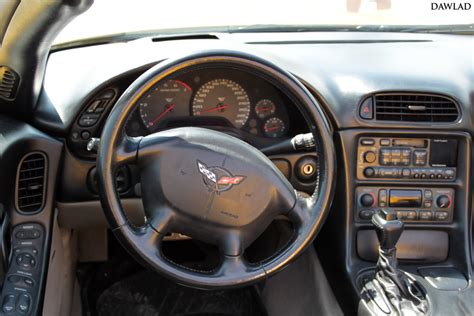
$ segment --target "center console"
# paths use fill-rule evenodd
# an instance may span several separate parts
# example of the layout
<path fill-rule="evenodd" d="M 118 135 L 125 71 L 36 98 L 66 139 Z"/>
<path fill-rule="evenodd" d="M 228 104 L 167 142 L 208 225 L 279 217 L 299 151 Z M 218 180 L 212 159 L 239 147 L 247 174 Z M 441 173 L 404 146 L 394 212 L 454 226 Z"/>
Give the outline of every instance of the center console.
<path fill-rule="evenodd" d="M 453 301 L 464 291 L 468 291 L 472 272 L 470 248 L 470 226 L 469 201 L 471 164 L 471 138 L 468 133 L 452 131 L 448 132 L 413 130 L 382 130 L 378 131 L 353 129 L 338 132 L 341 149 L 344 155 L 341 164 L 342 178 L 345 184 L 344 191 L 338 193 L 346 197 L 335 200 L 335 209 L 345 209 L 344 213 L 335 215 L 336 219 L 332 222 L 345 225 L 341 251 L 343 266 L 356 294 L 355 301 L 363 305 L 368 315 L 377 315 L 373 298 L 367 289 L 376 271 L 380 271 L 380 242 L 373 223 L 374 215 L 384 212 L 401 221 L 404 227 L 397 244 L 396 257 L 400 271 L 424 290 L 429 303 L 428 313 L 441 314 L 452 312 L 449 300 Z M 471 300 L 466 300 L 461 304 L 471 304 Z"/>

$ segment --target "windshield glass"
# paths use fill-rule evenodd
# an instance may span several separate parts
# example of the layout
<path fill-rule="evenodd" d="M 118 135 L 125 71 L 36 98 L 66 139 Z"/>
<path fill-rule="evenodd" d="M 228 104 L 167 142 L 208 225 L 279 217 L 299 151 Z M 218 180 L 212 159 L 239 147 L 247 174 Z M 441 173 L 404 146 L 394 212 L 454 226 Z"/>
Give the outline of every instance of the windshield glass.
<path fill-rule="evenodd" d="M 410 26 L 421 25 L 435 29 L 450 25 L 449 29 L 454 30 L 458 26 L 465 26 L 474 22 L 474 0 L 468 0 L 453 2 L 443 2 L 428 0 L 280 0 L 243 0 L 233 1 L 199 0 L 195 1 L 183 0 L 179 1 L 137 0 L 96 0 L 91 8 L 71 22 L 56 38 L 56 43 L 120 33 L 154 30 L 159 34 L 159 30 L 183 28 L 197 28 L 215 30 L 217 26 L 224 30 L 239 26 L 242 31 L 251 30 L 250 26 L 275 25 L 287 26 L 296 25 L 314 26 L 315 31 L 320 26 L 325 28 L 343 26 L 378 26 L 378 30 L 384 30 L 379 26 Z"/>

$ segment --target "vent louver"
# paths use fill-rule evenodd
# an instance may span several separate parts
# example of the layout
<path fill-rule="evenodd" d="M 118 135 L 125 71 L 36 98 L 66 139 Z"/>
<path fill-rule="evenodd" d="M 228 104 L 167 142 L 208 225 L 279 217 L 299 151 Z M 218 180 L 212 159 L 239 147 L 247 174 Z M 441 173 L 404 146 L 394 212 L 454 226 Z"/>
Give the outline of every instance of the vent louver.
<path fill-rule="evenodd" d="M 33 213 L 41 210 L 43 206 L 44 202 L 46 174 L 46 159 L 44 155 L 40 153 L 31 153 L 24 157 L 19 166 L 17 180 L 17 186 L 16 188 L 17 192 L 16 196 L 17 208 L 20 211 L 27 213 Z"/>
<path fill-rule="evenodd" d="M 405 94 L 395 93 L 385 94 L 374 94 L 375 116 L 376 120 L 393 121 L 422 122 L 455 122 L 459 116 L 459 111 L 454 101 L 444 96 L 427 94 Z"/>
<path fill-rule="evenodd" d="M 10 100 L 14 99 L 16 95 L 19 82 L 19 77 L 11 68 L 4 66 L 0 66 L 0 98 L 7 99 L 5 100 Z"/>

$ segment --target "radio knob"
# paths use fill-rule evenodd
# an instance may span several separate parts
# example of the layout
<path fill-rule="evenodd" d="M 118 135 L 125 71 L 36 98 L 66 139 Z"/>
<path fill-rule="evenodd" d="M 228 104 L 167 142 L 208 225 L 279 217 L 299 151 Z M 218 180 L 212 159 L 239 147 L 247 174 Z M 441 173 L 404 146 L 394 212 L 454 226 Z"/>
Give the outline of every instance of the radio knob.
<path fill-rule="evenodd" d="M 448 208 L 450 206 L 451 202 L 450 198 L 446 195 L 442 195 L 437 198 L 436 202 L 439 208 Z"/>
<path fill-rule="evenodd" d="M 371 207 L 374 203 L 375 200 L 372 194 L 368 193 L 364 193 L 360 198 L 360 202 L 362 206 L 367 207 Z"/>
<path fill-rule="evenodd" d="M 364 161 L 368 163 L 373 163 L 376 159 L 376 154 L 372 151 L 368 151 L 364 153 L 363 158 L 364 156 Z"/>
<path fill-rule="evenodd" d="M 374 176 L 375 174 L 375 169 L 370 167 L 366 168 L 365 168 L 363 172 L 365 176 L 369 178 Z"/>

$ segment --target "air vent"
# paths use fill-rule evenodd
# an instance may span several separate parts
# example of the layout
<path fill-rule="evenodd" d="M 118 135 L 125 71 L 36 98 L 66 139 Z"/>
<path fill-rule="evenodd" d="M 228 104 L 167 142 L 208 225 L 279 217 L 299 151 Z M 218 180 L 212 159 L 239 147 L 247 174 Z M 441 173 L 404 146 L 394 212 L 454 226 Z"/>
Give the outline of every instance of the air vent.
<path fill-rule="evenodd" d="M 19 75 L 10 68 L 6 66 L 0 66 L 0 98 L 8 100 L 13 100 L 16 95 L 19 83 Z"/>
<path fill-rule="evenodd" d="M 459 116 L 459 111 L 454 101 L 444 96 L 427 94 L 384 94 L 374 94 L 375 120 L 394 121 L 421 122 L 455 122 Z"/>
<path fill-rule="evenodd" d="M 46 173 L 47 166 L 46 165 L 46 159 L 44 155 L 40 153 L 31 153 L 24 157 L 20 164 L 18 171 L 16 193 L 17 210 L 27 213 L 33 213 L 41 210 L 44 204 Z"/>

